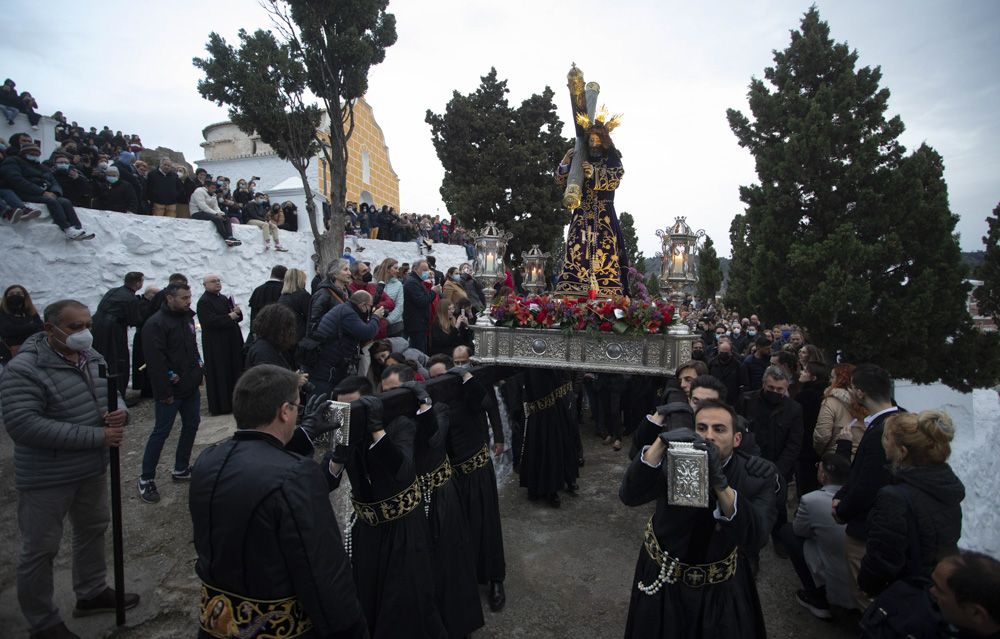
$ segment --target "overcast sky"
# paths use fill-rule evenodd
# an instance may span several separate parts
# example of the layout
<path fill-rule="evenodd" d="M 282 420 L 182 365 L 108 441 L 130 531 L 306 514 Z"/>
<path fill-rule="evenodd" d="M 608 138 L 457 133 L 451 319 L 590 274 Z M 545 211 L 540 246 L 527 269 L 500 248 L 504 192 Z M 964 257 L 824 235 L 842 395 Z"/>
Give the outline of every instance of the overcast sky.
<path fill-rule="evenodd" d="M 616 196 L 616 207 L 636 217 L 641 249 L 650 257 L 659 247 L 654 233 L 680 215 L 712 236 L 722 256 L 729 255 L 728 227 L 732 216 L 742 210 L 737 188 L 755 180 L 753 161 L 728 128 L 724 111 L 731 106 L 747 113 L 746 94 L 751 77 L 762 77 L 775 49 L 784 49 L 809 4 L 807 0 L 712 3 L 650 1 L 486 2 L 479 0 L 397 0 L 388 7 L 397 17 L 398 39 L 381 65 L 372 68 L 368 98 L 385 133 L 393 165 L 399 176 L 403 211 L 446 213 L 438 191 L 443 173 L 432 146 L 425 110 L 441 112 L 453 91 L 471 92 L 492 65 L 509 83 L 512 104 L 551 85 L 564 122 L 570 117 L 564 77 L 573 61 L 602 88 L 601 102 L 626 116 L 615 136 L 627 173 Z M 265 13 L 253 0 L 198 2 L 7 0 L 8 27 L 0 43 L 5 72 L 36 97 L 43 115 L 60 110 L 81 124 L 139 133 L 147 147 L 166 146 L 184 152 L 189 163 L 202 158 L 202 127 L 227 118 L 225 110 L 203 100 L 195 90 L 199 74 L 190 59 L 203 55 L 208 33 L 216 30 L 232 43 L 239 28 L 270 28 Z M 926 141 L 944 156 L 952 210 L 962 218 L 958 226 L 963 250 L 981 250 L 986 218 L 1000 199 L 1000 3 L 994 0 L 934 1 L 821 1 L 816 3 L 834 38 L 858 50 L 861 65 L 882 66 L 882 86 L 890 89 L 889 116 L 899 114 L 907 127 L 901 141 L 911 150 Z"/>

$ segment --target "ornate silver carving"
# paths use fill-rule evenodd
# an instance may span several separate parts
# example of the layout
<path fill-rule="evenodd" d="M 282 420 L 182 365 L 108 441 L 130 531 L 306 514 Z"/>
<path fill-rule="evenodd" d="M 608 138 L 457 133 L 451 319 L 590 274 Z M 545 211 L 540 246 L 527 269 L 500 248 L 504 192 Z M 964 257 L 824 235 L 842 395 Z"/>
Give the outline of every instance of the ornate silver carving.
<path fill-rule="evenodd" d="M 662 334 L 652 334 L 623 336 L 605 333 L 567 332 L 551 329 L 513 328 L 475 325 L 473 329 L 476 351 L 475 362 L 519 366 L 630 374 L 669 376 L 673 374 L 678 351 L 682 349 L 690 356 L 690 346 L 693 336 L 677 336 Z"/>
<path fill-rule="evenodd" d="M 347 445 L 349 441 L 351 404 L 349 403 L 334 401 L 328 401 L 325 416 L 326 420 L 336 424 L 336 429 L 331 433 L 330 438 L 331 447 L 342 444 Z"/>
<path fill-rule="evenodd" d="M 676 506 L 683 506 L 707 508 L 709 503 L 708 466 L 707 452 L 693 448 L 693 443 L 685 442 L 671 442 L 666 453 L 666 461 L 668 481 L 668 504 Z"/>

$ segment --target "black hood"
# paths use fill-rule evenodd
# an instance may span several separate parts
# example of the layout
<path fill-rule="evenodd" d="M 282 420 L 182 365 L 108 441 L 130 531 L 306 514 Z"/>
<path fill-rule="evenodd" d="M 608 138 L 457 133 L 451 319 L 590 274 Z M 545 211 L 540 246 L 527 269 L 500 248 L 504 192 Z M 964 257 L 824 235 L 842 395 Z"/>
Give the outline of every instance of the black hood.
<path fill-rule="evenodd" d="M 948 463 L 898 468 L 893 471 L 897 483 L 906 483 L 923 492 L 944 504 L 958 504 L 965 498 L 965 489 L 963 484 L 953 471 Z"/>

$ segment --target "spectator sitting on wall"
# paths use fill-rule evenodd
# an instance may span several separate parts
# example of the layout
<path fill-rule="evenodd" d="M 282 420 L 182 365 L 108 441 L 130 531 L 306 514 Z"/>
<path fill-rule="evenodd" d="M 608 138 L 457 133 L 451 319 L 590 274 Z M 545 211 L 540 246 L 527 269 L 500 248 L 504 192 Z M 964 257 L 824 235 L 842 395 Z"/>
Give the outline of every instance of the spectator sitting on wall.
<path fill-rule="evenodd" d="M 176 217 L 176 206 L 182 195 L 183 187 L 171 161 L 167 158 L 161 158 L 158 169 L 147 174 L 146 178 L 148 199 L 151 205 L 152 216 Z"/>
<path fill-rule="evenodd" d="M 27 220 L 35 218 L 40 215 L 40 211 L 28 207 L 22 199 L 12 190 L 8 188 L 0 188 L 0 214 L 4 220 L 12 224 L 16 223 L 22 220 Z M 0 137 L 0 164 L 5 158 L 6 141 Z"/>
<path fill-rule="evenodd" d="M 62 188 L 63 194 L 75 206 L 88 208 L 92 206 L 93 193 L 90 181 L 74 166 L 68 154 L 57 150 L 52 155 L 49 161 L 56 179 Z"/>
<path fill-rule="evenodd" d="M 189 201 L 190 214 L 192 219 L 204 220 L 212 222 L 218 233 L 223 239 L 228 247 L 238 246 L 242 243 L 233 236 L 231 223 L 219 208 L 215 193 L 217 186 L 215 182 L 206 179 L 203 186 L 196 188 Z"/>
<path fill-rule="evenodd" d="M 98 209 L 127 213 L 139 213 L 139 203 L 131 186 L 127 183 L 120 180 L 119 169 L 111 165 L 106 171 L 106 185 L 102 186 L 98 192 L 96 200 Z"/>
<path fill-rule="evenodd" d="M 32 143 L 21 146 L 19 155 L 15 157 L 7 157 L 0 165 L 0 179 L 5 186 L 11 189 L 25 201 L 45 204 L 54 223 L 65 233 L 67 238 L 73 240 L 93 239 L 94 235 L 84 231 L 71 202 L 62 196 L 62 190 L 54 175 L 41 162 L 41 149 Z"/>
<path fill-rule="evenodd" d="M 290 201 L 286 201 L 281 204 L 281 208 L 284 218 L 283 223 L 278 224 L 279 229 L 291 232 L 298 232 L 298 217 L 297 206 Z"/>
<path fill-rule="evenodd" d="M 15 118 L 21 109 L 21 101 L 15 90 L 13 81 L 8 78 L 0 88 L 0 109 L 3 113 L 9 126 L 13 126 Z"/>
<path fill-rule="evenodd" d="M 265 193 L 257 193 L 253 201 L 244 206 L 243 213 L 245 223 L 261 229 L 264 242 L 265 251 L 270 250 L 270 241 L 274 240 L 276 251 L 284 252 L 288 251 L 280 243 L 277 225 L 270 220 L 270 207 Z"/>

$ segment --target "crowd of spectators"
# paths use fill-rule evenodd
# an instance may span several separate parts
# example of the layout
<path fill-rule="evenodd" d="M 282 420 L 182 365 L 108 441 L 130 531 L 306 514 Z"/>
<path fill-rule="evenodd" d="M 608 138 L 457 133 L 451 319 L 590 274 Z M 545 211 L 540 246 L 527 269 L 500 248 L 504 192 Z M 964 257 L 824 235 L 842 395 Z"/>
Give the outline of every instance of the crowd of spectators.
<path fill-rule="evenodd" d="M 456 219 L 444 220 L 438 215 L 432 216 L 426 214 L 406 213 L 397 213 L 393 207 L 386 205 L 379 207 L 364 203 L 348 202 L 346 208 L 345 230 L 347 234 L 363 238 L 384 240 L 398 242 L 416 242 L 421 253 L 433 251 L 433 244 L 438 243 L 464 246 L 468 259 L 475 259 L 475 247 L 473 234 L 458 224 Z M 329 213 L 324 216 L 329 225 Z"/>

